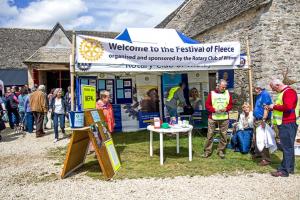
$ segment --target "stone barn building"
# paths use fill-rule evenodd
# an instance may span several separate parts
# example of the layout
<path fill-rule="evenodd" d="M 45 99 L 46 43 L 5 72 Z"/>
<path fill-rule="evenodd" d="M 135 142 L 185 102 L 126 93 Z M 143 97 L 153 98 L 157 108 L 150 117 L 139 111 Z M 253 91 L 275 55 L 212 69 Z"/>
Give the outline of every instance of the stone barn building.
<path fill-rule="evenodd" d="M 300 0 L 211 0 L 207 1 L 203 0 L 185 0 L 183 4 L 163 20 L 157 27 L 160 28 L 173 28 L 186 34 L 186 35 L 202 42 L 213 42 L 240 41 L 242 51 L 246 52 L 246 38 L 249 38 L 250 53 L 253 66 L 253 83 L 261 79 L 269 90 L 268 82 L 273 78 L 283 79 L 283 74 L 288 68 L 288 78 L 296 81 L 300 81 Z M 244 99 L 249 98 L 248 80 L 248 71 L 235 70 L 235 86 L 234 92 Z M 300 93 L 300 84 L 299 82 L 292 85 Z"/>
<path fill-rule="evenodd" d="M 57 23 L 52 30 L 26 29 L 10 28 L 0 28 L 0 36 L 1 40 L 0 47 L 1 51 L 0 58 L 0 80 L 3 80 L 5 86 L 10 86 L 15 85 L 20 86 L 27 84 L 31 87 L 35 84 L 45 84 L 48 91 L 52 88 L 61 87 L 65 92 L 70 83 L 70 57 L 72 45 L 72 31 L 65 31 L 61 24 Z M 113 38 L 119 33 L 108 32 L 86 31 L 76 31 L 77 34 L 81 34 L 109 38 Z"/>

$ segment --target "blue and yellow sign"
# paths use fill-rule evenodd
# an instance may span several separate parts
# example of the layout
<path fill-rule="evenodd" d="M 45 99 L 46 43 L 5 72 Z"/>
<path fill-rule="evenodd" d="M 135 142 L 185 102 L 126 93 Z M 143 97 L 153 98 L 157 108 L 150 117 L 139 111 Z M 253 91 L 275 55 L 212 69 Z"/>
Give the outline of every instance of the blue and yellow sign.
<path fill-rule="evenodd" d="M 86 85 L 82 85 L 82 98 L 83 110 L 90 109 L 95 109 L 96 107 L 96 87 L 94 86 Z"/>
<path fill-rule="evenodd" d="M 104 142 L 107 149 L 108 155 L 109 153 L 109 158 L 113 168 L 114 172 L 118 171 L 121 166 L 121 164 L 113 142 L 111 138 L 110 140 Z"/>

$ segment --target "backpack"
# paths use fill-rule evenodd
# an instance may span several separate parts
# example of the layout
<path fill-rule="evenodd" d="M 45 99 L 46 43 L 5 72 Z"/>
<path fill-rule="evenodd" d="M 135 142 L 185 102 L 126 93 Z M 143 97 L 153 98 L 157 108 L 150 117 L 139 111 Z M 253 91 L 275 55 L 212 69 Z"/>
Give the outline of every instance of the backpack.
<path fill-rule="evenodd" d="M 15 95 L 14 94 L 10 94 L 7 98 L 7 100 L 6 105 L 8 110 L 17 109 L 18 107 L 18 105 L 14 98 Z"/>

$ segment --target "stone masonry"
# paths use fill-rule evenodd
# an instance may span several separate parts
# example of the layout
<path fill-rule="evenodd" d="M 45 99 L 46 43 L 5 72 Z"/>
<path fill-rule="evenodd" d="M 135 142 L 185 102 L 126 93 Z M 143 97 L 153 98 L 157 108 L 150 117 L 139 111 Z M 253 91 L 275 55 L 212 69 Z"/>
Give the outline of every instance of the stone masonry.
<path fill-rule="evenodd" d="M 300 0 L 274 0 L 270 3 L 259 7 L 253 8 L 232 19 L 211 28 L 193 37 L 199 41 L 208 42 L 237 41 L 237 40 L 241 42 L 241 50 L 245 52 L 246 50 L 246 38 L 249 37 L 250 50 L 251 58 L 254 65 L 253 70 L 253 81 L 254 85 L 257 80 L 261 80 L 269 91 L 270 89 L 268 85 L 271 79 L 274 78 L 283 79 L 283 74 L 287 68 L 289 69 L 288 78 L 295 80 L 300 81 Z M 248 79 L 248 72 L 243 70 L 235 70 L 235 92 L 244 100 L 249 98 Z M 300 94 L 300 83 L 296 83 L 292 85 Z"/>

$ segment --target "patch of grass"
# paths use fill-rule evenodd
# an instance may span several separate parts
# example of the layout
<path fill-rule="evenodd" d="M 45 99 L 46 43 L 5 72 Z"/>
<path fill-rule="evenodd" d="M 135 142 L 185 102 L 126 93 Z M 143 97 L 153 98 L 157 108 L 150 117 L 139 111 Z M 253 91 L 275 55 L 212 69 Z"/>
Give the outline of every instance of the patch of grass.
<path fill-rule="evenodd" d="M 275 170 L 280 163 L 282 158 L 282 152 L 278 151 L 272 155 L 272 166 L 259 167 L 256 162 L 252 160 L 250 154 L 243 154 L 227 149 L 226 154 L 226 159 L 220 159 L 216 154 L 217 144 L 214 144 L 214 151 L 212 156 L 207 159 L 201 157 L 206 137 L 193 136 L 193 160 L 188 162 L 188 136 L 180 136 L 180 154 L 176 154 L 176 137 L 164 136 L 164 165 L 160 166 L 159 151 L 159 134 L 154 133 L 153 144 L 154 153 L 152 158 L 149 154 L 149 131 L 138 131 L 140 132 L 120 133 L 113 134 L 114 143 L 122 164 L 121 168 L 114 177 L 114 179 L 156 177 L 192 176 L 201 175 L 206 176 L 216 174 L 226 174 L 235 175 L 241 173 L 249 173 L 253 172 L 260 173 L 268 173 Z M 100 167 L 97 160 L 93 154 L 87 156 L 85 164 L 76 172 L 83 172 L 90 177 L 104 180 Z M 66 148 L 57 148 L 50 151 L 50 155 L 54 156 L 63 162 L 65 155 Z M 296 173 L 300 173 L 300 158 L 296 156 Z"/>
<path fill-rule="evenodd" d="M 59 165 L 64 162 L 65 156 L 66 156 L 67 146 L 64 147 L 62 147 L 50 148 L 47 153 L 47 158 L 57 160 L 59 161 L 53 165 Z"/>

